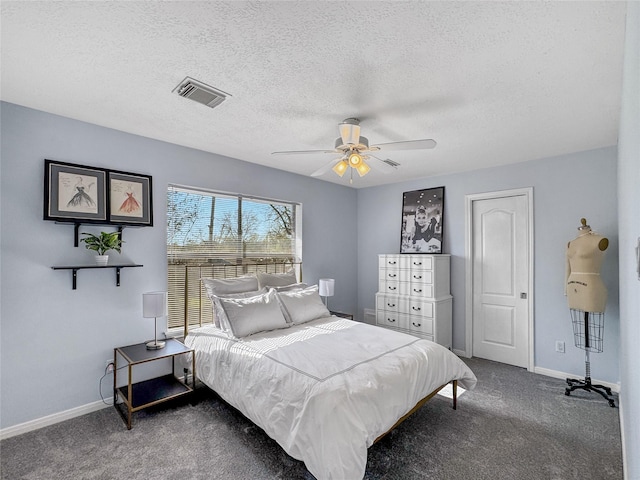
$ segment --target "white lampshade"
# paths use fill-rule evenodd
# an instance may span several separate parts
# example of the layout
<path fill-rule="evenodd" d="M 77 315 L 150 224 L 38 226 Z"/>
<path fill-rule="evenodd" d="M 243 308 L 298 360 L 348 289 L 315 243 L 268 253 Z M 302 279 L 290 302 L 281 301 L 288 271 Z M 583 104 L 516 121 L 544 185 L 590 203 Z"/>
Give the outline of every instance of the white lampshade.
<path fill-rule="evenodd" d="M 143 293 L 143 318 L 152 318 L 163 317 L 167 315 L 167 292 L 149 292 L 147 293 Z"/>
<path fill-rule="evenodd" d="M 324 279 L 319 279 L 319 296 L 329 297 L 334 295 L 335 280 L 326 278 Z"/>
<path fill-rule="evenodd" d="M 166 316 L 168 312 L 167 299 L 167 292 L 150 292 L 146 293 L 143 293 L 143 318 L 154 318 L 154 340 L 146 343 L 146 348 L 149 350 L 159 350 L 165 347 L 165 341 L 159 341 L 157 335 L 157 318 Z"/>

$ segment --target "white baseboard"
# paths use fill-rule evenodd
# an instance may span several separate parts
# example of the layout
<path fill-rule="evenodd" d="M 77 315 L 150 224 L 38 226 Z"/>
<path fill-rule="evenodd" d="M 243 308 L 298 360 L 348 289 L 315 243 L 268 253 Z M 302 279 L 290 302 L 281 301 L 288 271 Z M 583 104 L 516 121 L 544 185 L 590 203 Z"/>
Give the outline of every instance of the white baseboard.
<path fill-rule="evenodd" d="M 113 406 L 113 396 L 105 399 L 71 409 L 13 426 L 5 428 L 0 430 L 0 440 L 1 440 L 42 428 L 51 425 L 80 416 L 100 410 L 108 407 Z"/>
<path fill-rule="evenodd" d="M 618 408 L 619 410 L 619 417 L 621 436 L 622 453 L 623 461 L 623 479 L 631 478 L 628 475 L 628 464 L 629 460 L 625 454 L 626 450 L 625 446 L 626 444 L 625 421 L 625 417 L 624 402 L 619 400 Z"/>
<path fill-rule="evenodd" d="M 550 377 L 562 379 L 571 378 L 576 378 L 580 379 L 585 377 L 582 376 L 554 370 L 544 368 L 540 367 L 535 367 L 533 371 L 535 373 L 545 375 Z M 599 384 L 610 388 L 613 392 L 620 393 L 620 384 L 607 382 L 602 380 L 592 379 L 592 384 Z"/>
<path fill-rule="evenodd" d="M 544 368 L 540 367 L 534 367 L 533 372 L 534 373 L 560 379 L 573 378 L 584 378 L 580 376 L 559 371 Z M 615 383 L 607 382 L 602 380 L 592 379 L 592 384 L 599 384 L 610 388 L 613 392 L 618 393 L 620 392 L 620 383 Z M 452 349 L 453 353 L 460 357 L 469 358 L 465 350 Z"/>

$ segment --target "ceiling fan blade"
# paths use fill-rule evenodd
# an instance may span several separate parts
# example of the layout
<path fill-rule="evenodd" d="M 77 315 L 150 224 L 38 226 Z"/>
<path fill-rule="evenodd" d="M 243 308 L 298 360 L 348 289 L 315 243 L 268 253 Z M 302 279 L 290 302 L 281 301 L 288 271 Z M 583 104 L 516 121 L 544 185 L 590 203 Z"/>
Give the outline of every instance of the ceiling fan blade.
<path fill-rule="evenodd" d="M 437 144 L 434 140 L 430 139 L 420 139 L 422 140 L 405 141 L 393 142 L 374 145 L 369 148 L 374 151 L 381 150 L 403 150 L 426 149 L 430 149 L 434 148 Z"/>
<path fill-rule="evenodd" d="M 334 154 L 338 154 L 342 153 L 342 152 L 335 150 L 307 150 L 305 151 L 284 151 L 272 152 L 273 155 L 286 155 L 309 154 L 321 154 L 319 153 L 328 154 L 326 153 Z"/>
<path fill-rule="evenodd" d="M 374 169 L 384 174 L 389 174 L 394 172 L 398 168 L 395 166 L 393 166 L 387 163 L 383 160 L 373 155 L 370 154 L 366 156 L 373 158 L 375 161 L 369 161 L 369 165 Z"/>
<path fill-rule="evenodd" d="M 331 168 L 341 160 L 342 160 L 342 157 L 330 161 L 319 169 L 313 172 L 310 176 L 315 177 L 323 175 L 328 172 Z"/>

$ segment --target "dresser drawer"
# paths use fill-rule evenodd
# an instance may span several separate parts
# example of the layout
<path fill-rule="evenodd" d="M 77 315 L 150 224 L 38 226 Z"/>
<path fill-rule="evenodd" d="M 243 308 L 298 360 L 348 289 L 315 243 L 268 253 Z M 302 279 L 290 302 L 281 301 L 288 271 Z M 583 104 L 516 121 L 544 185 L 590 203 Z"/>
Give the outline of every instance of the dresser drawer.
<path fill-rule="evenodd" d="M 377 324 L 381 326 L 397 328 L 404 329 L 409 329 L 409 324 L 407 315 L 400 314 L 396 312 L 384 310 L 377 310 L 376 319 Z"/>
<path fill-rule="evenodd" d="M 411 282 L 408 291 L 408 295 L 425 298 L 433 298 L 433 285 L 425 284 L 417 282 Z"/>
<path fill-rule="evenodd" d="M 433 319 L 424 317 L 414 316 L 410 316 L 408 322 L 409 330 L 413 332 L 430 335 L 433 335 Z"/>
<path fill-rule="evenodd" d="M 409 272 L 406 270 L 400 270 L 396 268 L 391 269 L 379 269 L 379 280 L 392 281 L 407 281 Z"/>
<path fill-rule="evenodd" d="M 392 312 L 396 312 L 400 311 L 400 303 L 398 297 L 389 295 L 380 294 L 376 294 L 376 308 L 379 310 L 384 310 Z"/>
<path fill-rule="evenodd" d="M 402 282 L 390 280 L 379 280 L 379 293 L 391 294 L 396 295 L 408 295 L 409 293 L 410 286 L 408 282 Z"/>
<path fill-rule="evenodd" d="M 409 269 L 410 260 L 407 256 L 399 255 L 379 255 L 379 269 L 387 269 L 391 268 L 400 269 Z"/>
<path fill-rule="evenodd" d="M 433 272 L 429 270 L 410 270 L 409 280 L 412 282 L 417 282 L 427 284 L 433 284 Z"/>
<path fill-rule="evenodd" d="M 422 257 L 412 256 L 409 264 L 411 271 L 432 270 L 433 268 L 433 258 L 429 256 Z"/>
<path fill-rule="evenodd" d="M 414 315 L 430 318 L 434 318 L 434 303 L 429 302 L 425 302 L 412 298 L 408 303 L 408 308 L 406 312 L 410 315 Z M 404 311 L 400 310 L 402 313 L 406 313 Z"/>

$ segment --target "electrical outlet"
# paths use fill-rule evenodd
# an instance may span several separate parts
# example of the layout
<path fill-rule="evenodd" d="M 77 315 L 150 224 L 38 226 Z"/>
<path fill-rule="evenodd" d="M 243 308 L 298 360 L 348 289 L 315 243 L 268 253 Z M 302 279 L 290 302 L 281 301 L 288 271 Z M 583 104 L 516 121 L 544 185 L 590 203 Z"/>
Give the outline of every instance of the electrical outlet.
<path fill-rule="evenodd" d="M 105 362 L 105 369 L 106 373 L 110 373 L 113 372 L 113 360 L 111 359 L 107 359 Z"/>
<path fill-rule="evenodd" d="M 565 342 L 563 341 L 556 341 L 555 348 L 556 352 L 561 353 L 565 353 Z"/>

